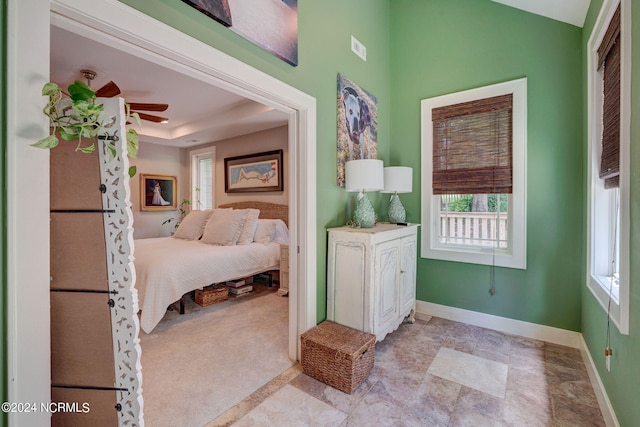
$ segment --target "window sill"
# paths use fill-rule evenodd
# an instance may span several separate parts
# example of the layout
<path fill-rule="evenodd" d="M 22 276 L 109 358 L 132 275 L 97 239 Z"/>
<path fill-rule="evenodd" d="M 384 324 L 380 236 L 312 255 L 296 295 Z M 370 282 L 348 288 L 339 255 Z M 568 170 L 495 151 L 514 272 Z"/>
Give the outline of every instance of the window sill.
<path fill-rule="evenodd" d="M 621 327 L 621 309 L 619 299 L 612 296 L 611 300 L 611 304 L 609 304 L 609 292 L 608 277 L 593 275 L 589 275 L 589 278 L 587 282 L 587 286 L 596 300 L 602 308 L 606 314 L 608 312 L 611 319 L 621 333 L 625 334 L 627 329 Z"/>
<path fill-rule="evenodd" d="M 615 281 L 612 285 L 611 281 L 611 277 L 605 276 L 596 275 L 592 276 L 592 280 L 596 282 L 596 285 L 601 287 L 603 292 L 608 296 L 611 292 L 612 301 L 617 305 L 619 305 L 619 285 Z"/>
<path fill-rule="evenodd" d="M 458 246 L 452 247 L 439 247 L 431 248 L 424 244 L 421 253 L 421 257 L 425 258 L 456 262 L 485 265 L 519 269 L 526 269 L 526 259 L 523 257 L 519 257 L 511 253 L 504 250 L 496 250 L 495 257 L 491 248 L 470 248 Z"/>

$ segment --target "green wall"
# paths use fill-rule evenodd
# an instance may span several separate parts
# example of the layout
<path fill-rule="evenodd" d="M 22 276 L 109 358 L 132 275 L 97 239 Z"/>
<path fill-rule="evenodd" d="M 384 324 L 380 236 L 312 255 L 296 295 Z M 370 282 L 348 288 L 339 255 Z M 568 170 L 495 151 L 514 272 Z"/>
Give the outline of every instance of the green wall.
<path fill-rule="evenodd" d="M 315 97 L 317 101 L 317 204 L 318 262 L 317 316 L 319 321 L 326 317 L 326 265 L 327 243 L 326 228 L 343 225 L 346 221 L 347 193 L 336 185 L 336 132 L 337 74 L 341 73 L 378 98 L 378 157 L 385 160 L 388 156 L 390 141 L 390 56 L 389 0 L 326 0 L 320 1 L 298 0 L 299 35 L 299 66 L 293 67 L 278 59 L 204 15 L 179 0 L 159 0 L 151 2 L 142 2 L 134 0 L 121 1 L 200 40 Z M 367 46 L 367 62 L 363 61 L 350 51 L 351 34 Z"/>
<path fill-rule="evenodd" d="M 486 0 L 391 0 L 392 132 L 394 138 L 390 160 L 420 170 L 420 100 L 426 98 L 524 77 L 528 78 L 527 244 L 527 270 L 496 268 L 496 296 L 488 294 L 491 267 L 418 258 L 417 298 L 421 300 L 576 331 L 580 330 L 580 291 L 582 264 L 582 217 L 583 199 L 582 140 L 581 29 Z M 404 195 L 410 222 L 420 222 L 420 187 L 419 182 L 411 195 Z"/>
<path fill-rule="evenodd" d="M 7 328 L 6 305 L 7 286 L 6 231 L 6 196 L 7 192 L 6 183 L 6 145 L 7 141 L 6 120 L 6 91 L 7 81 L 6 77 L 7 29 L 6 15 L 7 11 L 7 0 L 1 0 L 0 5 L 0 21 L 1 25 L 0 40 L 0 134 L 0 329 L 1 333 L 0 346 L 0 402 L 6 402 L 8 397 L 7 392 Z M 0 425 L 6 425 L 8 417 L 4 412 L 0 412 Z"/>
<path fill-rule="evenodd" d="M 638 355 L 640 355 L 640 318 L 637 314 L 640 310 L 640 262 L 640 184 L 640 147 L 638 143 L 640 136 L 640 86 L 633 84 L 631 90 L 631 135 L 630 220 L 631 224 L 630 237 L 630 335 L 621 335 L 613 324 L 611 330 L 611 346 L 613 353 L 610 372 L 606 370 L 603 352 L 606 345 L 606 314 L 586 286 L 582 286 L 582 333 L 590 351 L 615 412 L 621 426 L 640 426 L 640 406 L 636 403 L 640 384 L 640 371 L 638 367 Z M 640 16 L 640 10 L 635 3 L 632 8 L 632 83 L 640 82 Z M 583 30 L 584 66 L 586 70 L 586 47 L 603 1 L 599 0 L 591 0 L 589 12 Z M 583 276 L 583 283 L 586 283 L 586 269 Z M 586 105 L 584 111 L 586 133 Z M 584 92 L 586 97 L 586 76 L 585 78 Z M 584 238 L 586 243 L 586 229 Z"/>

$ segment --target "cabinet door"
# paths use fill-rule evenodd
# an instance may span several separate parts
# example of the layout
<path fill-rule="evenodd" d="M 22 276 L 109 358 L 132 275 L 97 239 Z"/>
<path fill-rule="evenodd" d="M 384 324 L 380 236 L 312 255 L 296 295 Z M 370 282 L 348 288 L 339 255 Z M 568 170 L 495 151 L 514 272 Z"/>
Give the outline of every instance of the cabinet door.
<path fill-rule="evenodd" d="M 404 317 L 415 307 L 416 279 L 416 265 L 417 243 L 416 234 L 403 238 L 401 242 L 400 278 L 400 312 Z"/>
<path fill-rule="evenodd" d="M 369 332 L 369 323 L 365 321 L 367 309 L 363 303 L 367 293 L 365 288 L 369 282 L 366 267 L 366 257 L 367 251 L 364 244 L 356 242 L 340 241 L 334 241 L 331 246 L 328 273 L 328 306 L 327 319 L 362 331 Z"/>
<path fill-rule="evenodd" d="M 399 313 L 398 300 L 398 289 L 399 263 L 400 249 L 399 240 L 386 241 L 376 246 L 375 265 L 376 270 L 375 285 L 375 294 L 374 329 L 373 333 L 380 337 L 393 330 Z"/>

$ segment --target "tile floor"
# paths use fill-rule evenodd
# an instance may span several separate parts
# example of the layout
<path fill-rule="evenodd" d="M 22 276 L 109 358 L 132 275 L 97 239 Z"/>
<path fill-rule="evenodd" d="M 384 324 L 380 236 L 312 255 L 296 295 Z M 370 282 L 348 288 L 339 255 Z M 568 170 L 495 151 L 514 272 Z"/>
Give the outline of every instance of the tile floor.
<path fill-rule="evenodd" d="M 303 374 L 299 363 L 291 368 L 212 422 L 208 426 L 469 426 L 605 426 L 580 350 L 520 337 L 434 317 L 427 317 L 410 324 L 404 324 L 376 345 L 375 366 L 369 378 L 350 396 Z"/>

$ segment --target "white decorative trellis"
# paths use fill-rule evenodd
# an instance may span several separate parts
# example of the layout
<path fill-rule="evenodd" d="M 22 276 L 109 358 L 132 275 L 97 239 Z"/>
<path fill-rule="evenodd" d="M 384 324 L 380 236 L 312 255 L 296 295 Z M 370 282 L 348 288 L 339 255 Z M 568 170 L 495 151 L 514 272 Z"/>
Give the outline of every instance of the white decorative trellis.
<path fill-rule="evenodd" d="M 133 264 L 133 217 L 131 208 L 126 135 L 124 98 L 101 98 L 99 102 L 104 105 L 104 123 L 108 123 L 99 137 L 99 148 L 101 184 L 104 214 L 104 225 L 106 245 L 109 290 L 113 301 L 111 315 L 115 368 L 115 386 L 117 390 L 119 426 L 144 426 L 141 365 L 140 361 L 141 351 L 139 336 L 138 301 L 137 291 L 134 286 L 135 282 L 135 270 Z M 106 147 L 110 144 L 115 147 L 115 155 Z"/>

